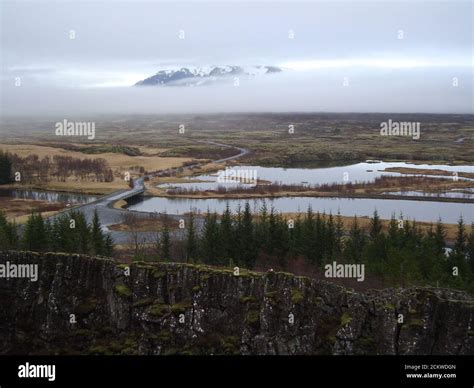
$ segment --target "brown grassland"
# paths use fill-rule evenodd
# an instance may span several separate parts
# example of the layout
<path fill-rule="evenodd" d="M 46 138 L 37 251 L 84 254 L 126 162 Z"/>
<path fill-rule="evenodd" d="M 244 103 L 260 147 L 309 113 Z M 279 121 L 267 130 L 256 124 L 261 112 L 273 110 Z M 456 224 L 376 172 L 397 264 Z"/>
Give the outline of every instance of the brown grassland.
<path fill-rule="evenodd" d="M 11 153 L 15 153 L 22 157 L 35 154 L 42 158 L 48 155 L 51 159 L 54 155 L 69 156 L 82 159 L 91 158 L 102 158 L 106 160 L 114 173 L 114 182 L 81 181 L 70 177 L 64 182 L 58 182 L 54 178 L 47 182 L 43 183 L 24 185 L 20 183 L 9 185 L 3 185 L 4 188 L 12 187 L 35 188 L 49 190 L 74 192 L 92 194 L 106 194 L 121 189 L 127 188 L 127 182 L 121 177 L 124 172 L 129 171 L 132 177 L 140 176 L 139 169 L 141 167 L 146 171 L 154 171 L 182 166 L 185 162 L 189 162 L 192 158 L 184 157 L 162 157 L 158 154 L 163 149 L 155 148 L 139 147 L 144 155 L 132 156 L 121 153 L 115 153 L 111 152 L 87 154 L 58 147 L 30 144 L 10 144 L 0 143 L 0 149 L 6 150 Z"/>
<path fill-rule="evenodd" d="M 30 214 L 34 211 L 42 214 L 43 217 L 48 217 L 55 214 L 66 207 L 63 203 L 58 203 L 38 200 L 16 199 L 4 197 L 1 197 L 1 209 L 5 214 L 8 220 L 22 225 L 27 219 Z"/>

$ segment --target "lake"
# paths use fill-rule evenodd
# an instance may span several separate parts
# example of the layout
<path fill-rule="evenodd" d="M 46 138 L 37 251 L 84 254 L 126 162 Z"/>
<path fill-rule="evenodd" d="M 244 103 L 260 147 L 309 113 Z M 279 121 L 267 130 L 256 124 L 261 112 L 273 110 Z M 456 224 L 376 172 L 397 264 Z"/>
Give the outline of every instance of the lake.
<path fill-rule="evenodd" d="M 271 167 L 253 166 L 235 166 L 231 169 L 237 171 L 251 171 L 252 175 L 256 174 L 257 179 L 267 181 L 278 184 L 311 185 L 366 182 L 372 182 L 377 178 L 383 175 L 395 176 L 410 175 L 384 171 L 385 169 L 395 167 L 402 168 L 425 169 L 431 169 L 448 171 L 453 173 L 458 172 L 474 173 L 474 166 L 460 165 L 461 166 L 418 164 L 399 162 L 366 161 L 347 165 L 326 167 L 296 168 Z M 220 181 L 217 174 L 206 174 L 193 177 L 188 177 L 189 182 L 164 184 L 157 186 L 163 188 L 178 188 L 200 190 L 217 190 L 219 186 L 231 188 L 234 187 L 251 188 L 253 185 L 230 180 L 224 182 Z M 450 179 L 450 177 L 439 175 L 434 177 Z M 206 182 L 195 182 L 196 180 L 204 181 Z"/>
<path fill-rule="evenodd" d="M 436 222 L 440 217 L 444 223 L 456 223 L 462 214 L 465 223 L 469 224 L 474 221 L 474 204 L 408 200 L 372 199 L 326 198 L 298 197 L 281 197 L 283 198 L 266 199 L 267 207 L 273 206 L 279 212 L 289 212 L 306 211 L 309 205 L 315 211 L 337 214 L 338 210 L 343 216 L 371 216 L 376 209 L 382 218 L 390 218 L 394 213 L 397 217 L 402 213 L 406 219 L 415 219 L 419 221 Z M 198 212 L 205 213 L 208 209 L 212 212 L 216 211 L 220 213 L 224 211 L 227 201 L 234 212 L 239 205 L 243 207 L 246 201 L 241 199 L 199 199 L 177 198 L 145 197 L 143 199 L 128 206 L 129 210 L 148 212 L 166 212 L 170 214 L 182 214 L 192 209 Z M 263 203 L 263 199 L 248 200 L 253 210 L 257 212 Z"/>

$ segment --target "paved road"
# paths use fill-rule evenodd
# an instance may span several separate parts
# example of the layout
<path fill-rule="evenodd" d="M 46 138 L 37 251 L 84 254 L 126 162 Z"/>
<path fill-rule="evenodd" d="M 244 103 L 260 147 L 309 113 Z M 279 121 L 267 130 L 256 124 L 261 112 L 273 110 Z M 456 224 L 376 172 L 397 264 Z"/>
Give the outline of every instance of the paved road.
<path fill-rule="evenodd" d="M 235 155 L 221 159 L 217 160 L 214 160 L 213 163 L 220 163 L 236 159 L 248 154 L 250 151 L 247 149 L 234 146 L 232 146 L 220 143 L 211 141 L 199 141 L 201 142 L 214 145 L 230 148 L 233 148 L 239 150 L 239 153 Z"/>
<path fill-rule="evenodd" d="M 124 215 L 131 213 L 127 210 L 114 208 L 113 205 L 116 201 L 132 197 L 144 193 L 145 189 L 145 179 L 154 176 L 154 174 L 149 174 L 133 181 L 133 188 L 126 190 L 119 190 L 90 203 L 74 207 L 75 210 L 79 210 L 84 213 L 88 222 L 91 222 L 95 210 L 97 210 L 100 219 L 105 231 L 109 232 L 111 236 L 116 244 L 123 244 L 130 241 L 130 232 L 115 231 L 108 229 L 108 226 L 122 222 Z M 236 147 L 211 141 L 199 141 L 199 142 L 231 148 L 234 148 L 240 152 L 230 157 L 212 161 L 214 163 L 222 163 L 239 158 L 249 153 L 248 149 Z M 145 218 L 153 216 L 153 213 L 134 212 L 139 218 Z M 153 237 L 153 233 L 149 232 L 144 232 L 140 235 L 150 241 Z M 182 215 L 168 215 L 173 219 L 181 219 Z M 178 168 L 169 170 L 172 174 L 177 172 Z M 190 168 L 198 166 L 200 164 L 195 164 L 186 167 Z M 201 225 L 197 219 L 197 228 L 199 229 Z M 50 217 L 50 219 L 54 219 L 57 215 Z M 179 236 L 181 231 L 176 231 Z M 69 211 L 70 209 L 64 210 Z"/>

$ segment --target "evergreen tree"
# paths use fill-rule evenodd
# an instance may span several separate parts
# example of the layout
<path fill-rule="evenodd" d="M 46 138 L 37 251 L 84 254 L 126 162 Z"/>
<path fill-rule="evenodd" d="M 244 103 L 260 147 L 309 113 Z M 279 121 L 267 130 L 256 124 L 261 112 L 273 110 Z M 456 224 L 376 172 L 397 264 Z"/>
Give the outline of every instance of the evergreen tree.
<path fill-rule="evenodd" d="M 472 223 L 471 226 L 471 230 L 468 239 L 466 249 L 467 253 L 467 257 L 471 273 L 471 281 L 473 281 L 474 283 L 474 223 Z"/>
<path fill-rule="evenodd" d="M 466 252 L 466 247 L 467 239 L 466 230 L 463 219 L 461 216 L 458 222 L 457 233 L 455 242 L 454 247 L 454 251 L 458 254 L 464 256 Z"/>
<path fill-rule="evenodd" d="M 74 251 L 78 253 L 84 254 L 103 255 L 104 238 L 102 234 L 102 230 L 100 228 L 100 223 L 97 215 L 97 221 L 99 224 L 99 230 L 101 242 L 101 246 L 99 251 L 96 251 L 96 249 L 90 250 L 91 243 L 94 243 L 94 234 L 91 235 L 91 231 L 84 215 L 82 212 L 75 212 L 71 215 L 74 219 L 76 224 L 74 230 L 74 241 L 77 242 Z M 94 229 L 94 222 L 92 227 Z M 95 211 L 94 220 L 96 213 Z"/>
<path fill-rule="evenodd" d="M 302 238 L 302 221 L 299 213 L 294 221 L 294 227 L 289 229 L 289 234 L 290 254 L 292 257 L 296 257 L 302 254 L 302 245 L 303 247 Z"/>
<path fill-rule="evenodd" d="M 91 230 L 92 253 L 95 255 L 103 255 L 105 252 L 105 238 L 102 229 L 97 210 L 95 208 L 92 221 Z"/>
<path fill-rule="evenodd" d="M 259 212 L 259 221 L 256 227 L 256 239 L 255 243 L 257 251 L 261 251 L 268 252 L 271 248 L 269 243 L 270 233 L 269 218 L 267 206 L 264 200 Z"/>
<path fill-rule="evenodd" d="M 219 263 L 218 255 L 219 245 L 219 234 L 217 220 L 217 216 L 215 213 L 211 214 L 208 209 L 204 222 L 203 233 L 201 240 L 201 253 L 204 262 L 209 264 L 216 265 Z"/>
<path fill-rule="evenodd" d="M 195 218 L 193 210 L 191 208 L 188 218 L 187 230 L 186 243 L 186 260 L 188 263 L 193 261 L 197 258 L 198 254 L 198 248 L 196 232 L 195 227 Z"/>
<path fill-rule="evenodd" d="M 28 218 L 25 226 L 24 233 L 22 241 L 23 248 L 26 250 L 35 251 L 41 252 L 47 250 L 47 243 L 48 239 L 47 237 L 43 219 L 41 215 L 33 212 Z"/>
<path fill-rule="evenodd" d="M 351 228 L 349 232 L 349 237 L 345 249 L 345 256 L 347 261 L 353 263 L 362 263 L 362 254 L 365 244 L 365 236 L 364 231 L 360 228 L 358 224 L 358 220 L 355 215 L 353 221 Z"/>
<path fill-rule="evenodd" d="M 290 234 L 288 226 L 287 221 L 281 214 L 278 213 L 274 215 L 273 227 L 271 225 L 271 230 L 273 249 L 273 254 L 276 258 L 281 268 L 286 268 L 288 263 L 287 264 L 288 255 L 290 248 Z"/>
<path fill-rule="evenodd" d="M 14 223 L 8 222 L 6 216 L 2 210 L 0 210 L 0 250 L 12 250 L 18 248 L 18 238 L 16 225 Z"/>
<path fill-rule="evenodd" d="M 241 237 L 242 259 L 244 265 L 248 268 L 253 268 L 256 260 L 256 252 L 254 238 L 254 230 L 253 219 L 251 211 L 249 202 L 245 202 L 244 211 L 242 216 L 241 229 Z"/>
<path fill-rule="evenodd" d="M 325 258 L 324 263 L 328 263 L 332 261 L 335 256 L 336 244 L 336 228 L 332 214 L 330 212 L 326 225 L 326 231 L 324 239 L 326 243 L 326 247 Z"/>
<path fill-rule="evenodd" d="M 52 232 L 51 231 L 54 251 L 66 252 L 73 252 L 75 248 L 72 242 L 72 230 L 70 227 L 70 217 L 65 213 L 57 217 L 56 217 L 51 226 Z"/>
<path fill-rule="evenodd" d="M 12 177 L 12 163 L 8 154 L 3 152 L 4 151 L 0 150 L 0 184 L 5 184 L 13 182 Z"/>
<path fill-rule="evenodd" d="M 314 239 L 314 253 L 315 263 L 318 268 L 322 266 L 323 258 L 325 254 L 325 242 L 324 223 L 322 218 L 319 212 L 316 213 L 313 241 Z"/>
<path fill-rule="evenodd" d="M 373 216 L 370 220 L 370 227 L 369 234 L 372 240 L 374 240 L 378 237 L 381 232 L 382 228 L 382 225 L 376 209 L 373 214 Z"/>
<path fill-rule="evenodd" d="M 334 251 L 335 259 L 339 259 L 341 256 L 344 248 L 343 245 L 344 227 L 341 215 L 339 209 L 336 217 L 335 234 L 335 244 Z"/>
<path fill-rule="evenodd" d="M 222 215 L 219 229 L 220 251 L 219 249 L 220 263 L 223 264 L 227 264 L 231 258 L 235 258 L 233 248 L 233 236 L 232 215 L 229 204 L 227 201 L 226 207 Z"/>
<path fill-rule="evenodd" d="M 315 224 L 314 215 L 311 206 L 309 206 L 303 221 L 302 236 L 303 247 L 302 249 L 304 254 L 308 261 L 314 264 L 316 263 L 316 246 L 314 237 L 316 232 L 315 231 Z"/>
<path fill-rule="evenodd" d="M 394 214 L 392 214 L 388 229 L 388 239 L 392 247 L 397 247 L 399 246 L 400 238 L 399 239 L 400 232 L 399 223 Z"/>
<path fill-rule="evenodd" d="M 171 260 L 171 242 L 169 224 L 169 219 L 166 213 L 164 214 L 163 229 L 161 236 L 161 255 L 162 259 L 167 260 Z"/>
<path fill-rule="evenodd" d="M 268 255 L 273 255 L 276 251 L 276 245 L 278 244 L 277 221 L 277 215 L 275 210 L 272 205 L 268 219 L 268 233 L 267 240 L 265 246 L 265 250 Z"/>
<path fill-rule="evenodd" d="M 428 280 L 431 284 L 436 285 L 440 281 L 443 276 L 443 269 L 445 257 L 443 249 L 439 250 L 436 244 L 437 237 L 431 225 L 427 233 L 422 237 L 421 244 L 418 250 L 420 251 L 421 257 L 419 266 L 421 274 L 423 274 L 424 279 Z"/>
<path fill-rule="evenodd" d="M 112 257 L 113 255 L 114 247 L 114 243 L 112 238 L 109 233 L 105 235 L 104 248 L 103 255 L 108 257 Z"/>
<path fill-rule="evenodd" d="M 242 210 L 239 203 L 235 216 L 234 215 L 233 224 L 231 241 L 233 241 L 232 253 L 232 257 L 237 265 L 242 266 L 240 265 L 245 265 L 244 258 L 244 250 L 245 242 L 243 236 Z"/>
<path fill-rule="evenodd" d="M 461 216 L 458 222 L 457 233 L 454 248 L 448 257 L 447 264 L 448 282 L 452 287 L 461 288 L 469 278 L 468 273 L 468 263 L 466 260 L 466 249 L 467 237 L 464 222 Z M 457 269 L 457 276 L 453 274 Z"/>
<path fill-rule="evenodd" d="M 434 245 L 436 249 L 435 252 L 436 252 L 436 256 L 441 259 L 443 258 L 444 260 L 446 241 L 445 243 L 446 234 L 444 226 L 441 221 L 441 219 L 439 219 L 436 225 L 435 231 L 434 234 Z"/>

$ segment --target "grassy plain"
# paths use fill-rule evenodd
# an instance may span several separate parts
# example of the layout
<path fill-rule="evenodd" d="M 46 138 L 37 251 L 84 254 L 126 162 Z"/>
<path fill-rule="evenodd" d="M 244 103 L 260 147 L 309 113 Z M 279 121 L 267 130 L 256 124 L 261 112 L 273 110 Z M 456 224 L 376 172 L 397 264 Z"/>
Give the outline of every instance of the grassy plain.
<path fill-rule="evenodd" d="M 139 147 L 143 155 L 132 156 L 117 152 L 112 152 L 96 153 L 90 154 L 63 148 L 61 144 L 44 146 L 36 144 L 12 144 L 0 143 L 0 149 L 7 150 L 8 152 L 17 154 L 22 157 L 35 154 L 42 158 L 46 156 L 53 157 L 56 155 L 73 157 L 82 159 L 89 158 L 102 158 L 106 160 L 114 173 L 114 181 L 110 182 L 83 181 L 70 177 L 64 182 L 59 182 L 52 177 L 48 182 L 35 184 L 20 184 L 4 185 L 1 187 L 14 187 L 33 188 L 57 191 L 62 191 L 75 192 L 87 194 L 106 194 L 121 189 L 127 188 L 127 183 L 122 177 L 124 172 L 129 171 L 132 177 L 141 175 L 139 171 L 141 167 L 146 171 L 154 171 L 182 166 L 183 164 L 192 160 L 192 158 L 186 157 L 163 157 L 158 155 L 163 149 L 152 147 Z"/>
<path fill-rule="evenodd" d="M 54 125 L 58 118 L 27 119 L 3 118 L 0 138 L 12 142 L 27 141 L 39 144 L 58 141 L 71 144 L 106 145 L 124 145 L 138 147 L 151 147 L 163 155 L 177 157 L 208 157 L 212 159 L 217 155 L 224 155 L 229 151 L 216 146 L 206 145 L 201 141 L 215 141 L 247 148 L 252 152 L 241 161 L 261 164 L 284 165 L 322 161 L 379 159 L 462 164 L 474 162 L 474 116 L 463 114 L 440 115 L 436 114 L 352 113 L 266 113 L 245 114 L 230 114 L 144 115 L 81 117 L 81 121 L 87 120 L 96 122 L 96 139 L 60 138 L 54 135 Z M 416 140 L 405 136 L 380 136 L 380 124 L 389 121 L 420 122 L 420 139 Z M 179 133 L 179 125 L 185 125 L 185 133 Z M 289 133 L 289 125 L 294 126 L 294 133 Z"/>
<path fill-rule="evenodd" d="M 104 157 L 117 175 L 113 183 L 104 183 L 67 181 L 64 185 L 53 180 L 44 188 L 103 194 L 127 186 L 120 177 L 121 172 L 138 167 L 153 171 L 180 166 L 197 158 L 215 159 L 227 156 L 234 150 L 202 142 L 213 141 L 246 148 L 251 152 L 235 163 L 280 166 L 309 166 L 314 163 L 345 163 L 369 159 L 400 160 L 422 163 L 474 164 L 474 115 L 401 114 L 311 113 L 261 113 L 257 114 L 161 115 L 144 115 L 81 117 L 81 121 L 87 120 L 96 122 L 96 139 L 58 137 L 54 135 L 54 124 L 59 118 L 21 119 L 3 118 L 0 136 L 1 148 L 24 155 L 31 153 L 42 155 L 66 154 L 77 157 Z M 380 124 L 389 120 L 395 121 L 420 122 L 421 134 L 420 139 L 415 140 L 410 137 L 380 135 Z M 155 183 L 178 182 L 186 175 L 215 170 L 215 166 L 207 165 L 199 169 L 186 169 L 174 179 L 163 177 L 151 181 L 148 185 L 150 194 L 163 195 L 162 191 L 154 189 Z M 132 149 L 122 152 L 115 151 L 122 146 Z M 185 133 L 179 133 L 179 125 L 185 125 Z M 289 133 L 289 126 L 293 126 L 295 133 Z M 110 150 L 115 152 L 96 152 Z"/>

